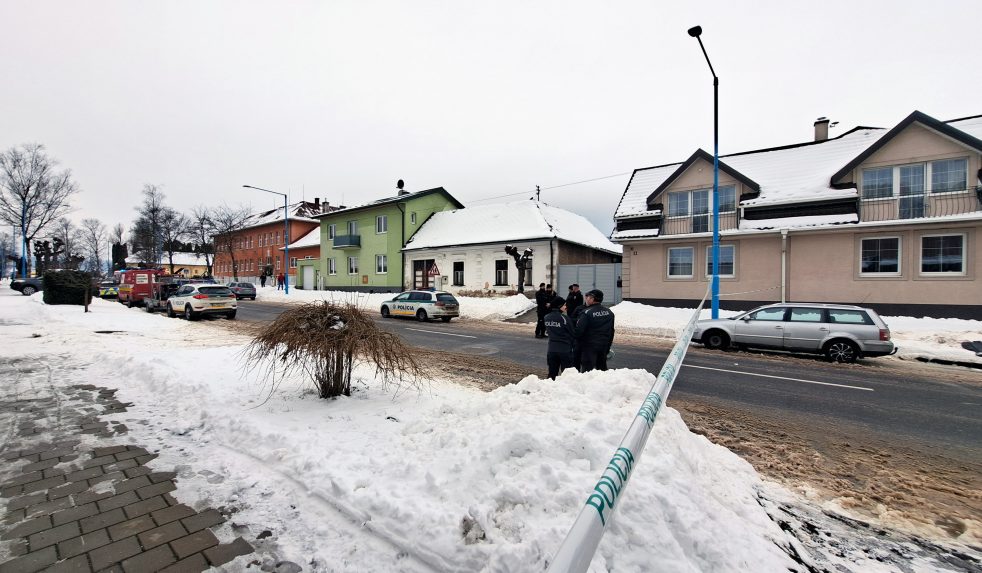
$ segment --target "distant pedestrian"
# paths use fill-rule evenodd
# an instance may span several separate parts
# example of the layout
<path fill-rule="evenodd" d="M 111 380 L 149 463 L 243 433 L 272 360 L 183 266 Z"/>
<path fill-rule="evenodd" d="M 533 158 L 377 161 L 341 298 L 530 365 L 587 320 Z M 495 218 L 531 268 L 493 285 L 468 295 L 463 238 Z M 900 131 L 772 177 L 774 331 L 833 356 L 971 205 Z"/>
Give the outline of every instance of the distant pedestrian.
<path fill-rule="evenodd" d="M 606 358 L 611 348 L 614 336 L 614 313 L 600 304 L 603 300 L 603 292 L 595 289 L 586 293 L 585 298 L 586 307 L 581 314 L 575 326 L 576 341 L 581 349 L 581 372 L 587 372 L 593 370 L 607 370 Z"/>
<path fill-rule="evenodd" d="M 537 318 L 537 323 L 535 331 L 535 338 L 545 338 L 545 331 L 544 318 L 549 309 L 549 301 L 551 300 L 546 291 L 546 283 L 540 283 L 539 288 L 535 295 Z"/>
<path fill-rule="evenodd" d="M 562 314 L 566 304 L 562 297 L 556 296 L 549 302 L 550 311 L 545 317 L 545 324 L 549 339 L 547 353 L 548 377 L 554 380 L 565 369 L 572 365 L 572 354 L 574 339 L 574 332 L 572 323 L 568 316 Z"/>
<path fill-rule="evenodd" d="M 261 287 L 265 288 L 267 277 L 265 273 L 264 273 L 260 275 L 260 281 Z"/>
<path fill-rule="evenodd" d="M 285 281 L 285 277 L 284 273 L 280 273 L 277 277 L 277 290 L 282 290 L 284 287 Z"/>
<path fill-rule="evenodd" d="M 575 283 L 569 286 L 569 293 L 566 299 L 566 311 L 568 315 L 572 317 L 578 308 L 584 304 L 584 300 L 583 295 L 578 284 Z"/>

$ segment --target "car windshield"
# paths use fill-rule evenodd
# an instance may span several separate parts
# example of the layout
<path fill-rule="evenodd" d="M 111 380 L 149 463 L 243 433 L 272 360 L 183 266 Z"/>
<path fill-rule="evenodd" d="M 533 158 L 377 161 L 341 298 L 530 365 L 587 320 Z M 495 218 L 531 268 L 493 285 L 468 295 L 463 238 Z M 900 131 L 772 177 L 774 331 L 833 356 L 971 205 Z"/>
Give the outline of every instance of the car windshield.
<path fill-rule="evenodd" d="M 232 294 L 230 290 L 226 287 L 222 286 L 213 286 L 215 287 L 204 286 L 197 289 L 200 293 L 212 296 L 226 296 Z"/>

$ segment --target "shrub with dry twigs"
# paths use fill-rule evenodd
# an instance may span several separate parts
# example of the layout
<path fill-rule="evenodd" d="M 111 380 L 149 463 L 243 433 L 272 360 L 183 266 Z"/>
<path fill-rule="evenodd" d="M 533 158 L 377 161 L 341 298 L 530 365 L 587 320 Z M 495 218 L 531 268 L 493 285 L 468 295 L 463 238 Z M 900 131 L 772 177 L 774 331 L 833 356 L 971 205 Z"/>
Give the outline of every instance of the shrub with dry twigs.
<path fill-rule="evenodd" d="M 353 305 L 324 301 L 305 304 L 291 308 L 281 314 L 246 347 L 245 354 L 247 367 L 261 368 L 267 376 L 273 377 L 277 371 L 282 371 L 284 375 L 301 372 L 311 379 L 321 398 L 350 395 L 352 370 L 360 363 L 375 364 L 377 378 L 382 382 L 383 390 L 389 383 L 406 384 L 419 389 L 424 372 L 411 350 L 398 336 L 380 329 L 366 313 Z"/>

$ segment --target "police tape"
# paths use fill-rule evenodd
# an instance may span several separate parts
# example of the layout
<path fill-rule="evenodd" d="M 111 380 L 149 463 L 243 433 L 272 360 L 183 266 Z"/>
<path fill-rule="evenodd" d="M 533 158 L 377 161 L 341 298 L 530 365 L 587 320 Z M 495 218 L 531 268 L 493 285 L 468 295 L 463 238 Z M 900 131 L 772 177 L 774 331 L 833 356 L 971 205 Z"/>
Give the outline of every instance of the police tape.
<path fill-rule="evenodd" d="M 639 460 L 658 413 L 668 396 L 685 356 L 702 308 L 709 294 L 708 290 L 684 329 L 665 362 L 625 435 L 589 496 L 547 570 L 551 573 L 581 573 L 587 571 L 619 499 L 623 494 L 634 468 Z"/>

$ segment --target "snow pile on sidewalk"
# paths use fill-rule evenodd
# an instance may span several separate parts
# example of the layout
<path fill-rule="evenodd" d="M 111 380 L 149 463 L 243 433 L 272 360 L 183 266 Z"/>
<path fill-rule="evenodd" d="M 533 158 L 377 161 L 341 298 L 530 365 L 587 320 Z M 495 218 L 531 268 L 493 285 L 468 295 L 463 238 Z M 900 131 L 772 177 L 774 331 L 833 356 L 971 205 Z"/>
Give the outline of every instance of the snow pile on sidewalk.
<path fill-rule="evenodd" d="M 120 400 L 135 402 L 128 412 L 116 416 L 132 429 L 125 440 L 160 449 L 156 468 L 180 472 L 176 498 L 195 507 L 210 505 L 234 511 L 235 531 L 251 540 L 264 529 L 273 532 L 259 551 L 303 565 L 305 570 L 384 571 L 542 571 L 580 510 L 653 381 L 653 375 L 636 369 L 584 374 L 567 372 L 555 382 L 531 377 L 488 394 L 440 380 L 431 380 L 425 393 L 382 391 L 372 379 L 372 369 L 360 368 L 352 397 L 323 401 L 299 390 L 300 380 L 278 380 L 279 390 L 269 398 L 269 384 L 240 369 L 244 339 L 204 323 L 192 323 L 126 309 L 115 303 L 95 301 L 91 315 L 71 306 L 47 307 L 36 297 L 0 296 L 0 340 L 8 356 L 33 355 L 55 367 L 57 384 L 97 383 L 118 387 Z M 593 570 L 660 571 L 769 571 L 802 570 L 786 553 L 787 537 L 757 501 L 761 481 L 750 465 L 734 454 L 689 431 L 675 410 L 665 407 L 657 420 L 647 447 L 593 563 Z M 92 334 L 110 324 L 117 335 Z M 77 369 L 58 369 L 59 362 L 69 363 Z"/>

